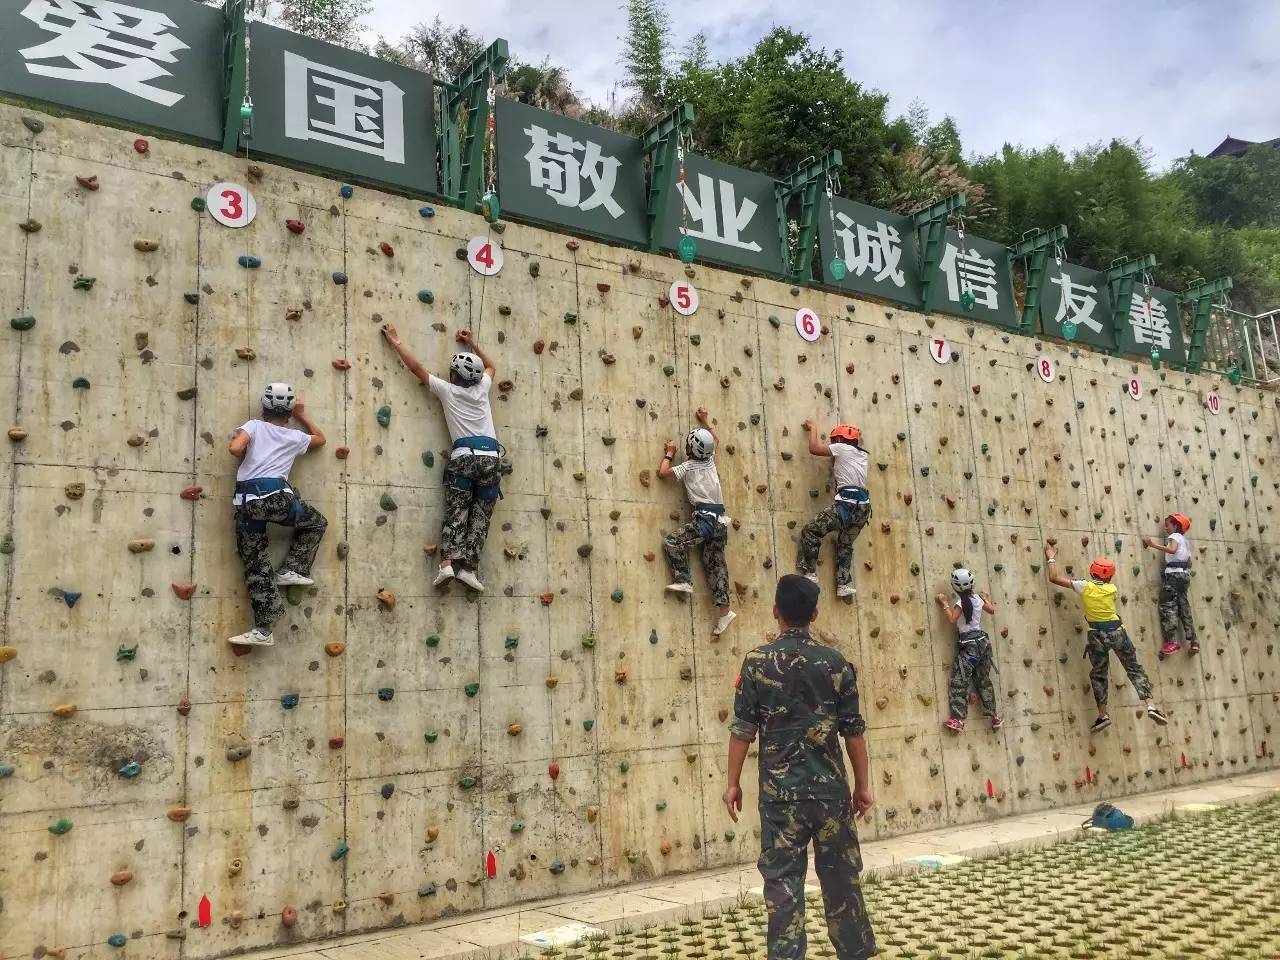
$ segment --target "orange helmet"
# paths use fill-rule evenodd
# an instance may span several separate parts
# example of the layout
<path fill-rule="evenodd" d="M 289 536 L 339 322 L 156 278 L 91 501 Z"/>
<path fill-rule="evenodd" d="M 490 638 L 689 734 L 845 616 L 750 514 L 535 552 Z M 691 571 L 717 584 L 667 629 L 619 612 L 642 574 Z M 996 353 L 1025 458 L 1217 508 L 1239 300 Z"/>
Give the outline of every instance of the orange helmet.
<path fill-rule="evenodd" d="M 1166 522 L 1172 522 L 1178 528 L 1179 532 L 1184 534 L 1189 531 L 1191 525 L 1191 521 L 1186 515 L 1175 513 L 1170 515 L 1166 518 Z"/>
<path fill-rule="evenodd" d="M 851 443 L 855 443 L 861 439 L 861 431 L 855 426 L 848 424 L 838 424 L 831 429 L 829 436 L 830 440 L 835 441 L 837 440 Z"/>
<path fill-rule="evenodd" d="M 1105 582 L 1109 582 L 1113 577 L 1116 571 L 1116 566 L 1114 562 L 1106 558 L 1097 558 L 1091 564 L 1089 570 L 1090 576 L 1098 580 Z"/>

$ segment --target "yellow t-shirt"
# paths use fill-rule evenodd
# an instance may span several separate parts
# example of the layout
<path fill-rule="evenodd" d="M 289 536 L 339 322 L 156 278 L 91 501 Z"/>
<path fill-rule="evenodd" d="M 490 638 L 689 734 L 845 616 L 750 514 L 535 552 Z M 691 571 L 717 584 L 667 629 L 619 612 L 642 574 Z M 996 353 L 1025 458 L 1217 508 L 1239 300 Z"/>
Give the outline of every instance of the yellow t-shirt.
<path fill-rule="evenodd" d="M 1117 587 L 1110 583 L 1099 583 L 1092 580 L 1073 580 L 1072 584 L 1075 590 L 1080 593 L 1086 620 L 1091 623 L 1102 623 L 1116 621 L 1120 619 L 1117 609 Z"/>

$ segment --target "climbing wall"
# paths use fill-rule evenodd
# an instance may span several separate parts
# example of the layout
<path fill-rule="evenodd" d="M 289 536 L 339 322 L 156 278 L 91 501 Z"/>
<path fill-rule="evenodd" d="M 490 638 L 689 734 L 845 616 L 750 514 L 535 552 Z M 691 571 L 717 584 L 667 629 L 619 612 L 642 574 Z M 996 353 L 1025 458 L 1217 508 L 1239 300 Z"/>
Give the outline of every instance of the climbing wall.
<path fill-rule="evenodd" d="M 808 456 L 801 421 L 854 421 L 865 433 L 875 514 L 855 548 L 856 603 L 834 600 L 831 545 L 823 547 L 821 630 L 858 665 L 878 804 L 863 836 L 882 836 L 1193 782 L 1274 764 L 1280 669 L 1277 651 L 1277 408 L 1272 395 L 977 327 L 507 224 L 500 232 L 476 217 L 287 170 L 78 122 L 0 108 L 0 401 L 10 435 L 0 465 L 0 818 L 0 958 L 128 950 L 132 957 L 212 957 L 755 859 L 755 816 L 734 827 L 721 811 L 727 718 L 741 657 L 767 633 L 775 578 L 793 567 L 799 528 L 832 497 L 828 463 Z M 329 519 L 311 589 L 291 589 L 275 647 L 238 655 L 225 641 L 250 623 L 232 531 L 230 438 L 270 380 L 292 381 L 330 442 L 295 467 L 297 489 Z M 389 321 L 431 369 L 444 368 L 458 327 L 470 326 L 499 364 L 494 417 L 514 463 L 481 569 L 484 597 L 432 590 L 447 438 L 436 404 L 378 336 Z M 683 516 L 681 489 L 655 477 L 663 442 L 690 429 L 696 407 L 708 407 L 723 439 L 718 461 L 733 525 L 728 553 L 738 623 L 720 640 L 696 559 L 693 597 L 668 598 L 658 534 Z M 1079 577 L 1094 554 L 1115 556 L 1125 616 L 1172 724 L 1153 728 L 1117 668 L 1112 677 L 1113 728 L 1094 739 L 1079 605 L 1044 581 L 1045 541 Z M 991 625 L 1006 729 L 992 734 L 975 708 L 963 737 L 941 730 L 954 637 L 933 601 L 956 564 L 971 566 L 998 606 Z M 1140 545 L 1173 508 L 1191 515 L 1202 655 L 1156 662 L 1159 556 Z M 191 205 L 222 179 L 246 183 L 258 201 L 256 222 L 235 231 Z M 464 262 L 467 239 L 486 233 L 506 251 L 502 271 L 485 279 Z M 698 313 L 679 317 L 666 298 L 673 280 L 698 288 Z M 794 330 L 797 307 L 817 310 L 824 336 L 810 345 Z M 1207 390 L 1221 392 L 1221 414 L 1205 411 Z M 1049 384 L 1037 374 L 1041 355 L 1057 366 Z M 1142 381 L 1141 400 L 1122 392 L 1130 376 Z"/>

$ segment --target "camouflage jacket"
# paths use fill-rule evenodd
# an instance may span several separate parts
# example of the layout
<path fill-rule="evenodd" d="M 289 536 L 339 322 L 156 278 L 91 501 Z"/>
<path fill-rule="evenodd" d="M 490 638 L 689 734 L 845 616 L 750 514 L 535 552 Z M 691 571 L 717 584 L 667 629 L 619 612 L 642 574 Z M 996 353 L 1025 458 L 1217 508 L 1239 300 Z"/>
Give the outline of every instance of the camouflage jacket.
<path fill-rule="evenodd" d="M 863 735 L 866 723 L 860 713 L 855 671 L 839 651 L 811 637 L 806 630 L 788 630 L 773 641 L 750 651 L 744 661 L 738 682 L 730 735 L 750 743 L 760 733 L 759 765 L 761 802 L 819 799 L 846 799 L 849 795 L 841 737 Z"/>

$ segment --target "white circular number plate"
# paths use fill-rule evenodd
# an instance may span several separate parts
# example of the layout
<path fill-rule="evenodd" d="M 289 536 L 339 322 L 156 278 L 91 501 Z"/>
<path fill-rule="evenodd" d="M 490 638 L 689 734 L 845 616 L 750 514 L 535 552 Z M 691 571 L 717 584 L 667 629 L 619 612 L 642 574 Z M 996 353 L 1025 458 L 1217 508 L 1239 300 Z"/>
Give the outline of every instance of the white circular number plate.
<path fill-rule="evenodd" d="M 484 276 L 491 276 L 496 274 L 501 270 L 503 263 L 503 252 L 501 247 L 488 236 L 477 236 L 470 239 L 467 245 L 467 254 L 468 262 L 475 271 Z"/>
<path fill-rule="evenodd" d="M 949 344 L 945 339 L 939 338 L 934 338 L 929 341 L 929 349 L 930 355 L 935 362 L 941 364 L 945 364 L 950 361 L 951 351 Z"/>
<path fill-rule="evenodd" d="M 1041 379 L 1046 383 L 1051 383 L 1055 380 L 1056 372 L 1052 359 L 1046 357 L 1040 357 L 1036 362 L 1036 369 Z"/>
<path fill-rule="evenodd" d="M 673 309 L 682 316 L 692 316 L 699 308 L 699 297 L 696 288 L 690 283 L 683 281 L 676 281 L 670 286 L 668 298 Z"/>
<path fill-rule="evenodd" d="M 256 201 L 245 186 L 229 182 L 219 182 L 212 186 L 206 196 L 206 207 L 217 222 L 227 227 L 236 228 L 245 227 L 253 221 L 256 215 Z"/>
<path fill-rule="evenodd" d="M 797 310 L 795 320 L 797 332 L 805 341 L 814 342 L 820 338 L 822 332 L 820 319 L 812 309 L 805 307 Z"/>
<path fill-rule="evenodd" d="M 1139 380 L 1135 377 L 1131 377 L 1126 384 L 1126 391 L 1130 398 L 1134 400 L 1141 400 L 1142 392 L 1142 386 Z"/>
<path fill-rule="evenodd" d="M 1221 401 L 1219 395 L 1215 392 L 1211 392 L 1206 395 L 1205 401 L 1205 405 L 1209 412 L 1215 416 L 1220 414 L 1221 410 Z"/>

